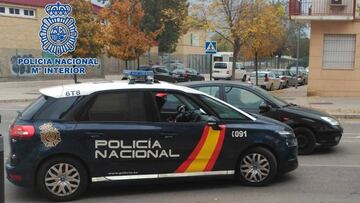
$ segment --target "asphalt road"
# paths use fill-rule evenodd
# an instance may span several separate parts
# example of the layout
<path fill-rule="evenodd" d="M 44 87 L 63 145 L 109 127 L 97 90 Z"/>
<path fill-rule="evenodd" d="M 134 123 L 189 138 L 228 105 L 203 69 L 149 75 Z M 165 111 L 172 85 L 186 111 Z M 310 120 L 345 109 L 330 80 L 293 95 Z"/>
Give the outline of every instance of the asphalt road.
<path fill-rule="evenodd" d="M 290 173 L 280 177 L 270 186 L 257 188 L 240 186 L 230 179 L 226 178 L 217 178 L 193 180 L 176 180 L 163 182 L 151 181 L 145 183 L 115 184 L 98 185 L 91 187 L 82 199 L 74 202 L 106 202 L 110 203 L 127 202 L 180 202 L 178 203 L 191 202 L 197 203 L 204 202 L 290 202 L 337 202 L 342 203 L 349 202 L 353 203 L 360 202 L 360 120 L 347 120 L 342 122 L 345 132 L 339 146 L 331 149 L 319 149 L 312 155 L 299 157 L 300 165 L 298 169 Z M 5 185 L 6 203 L 21 202 L 25 203 L 34 202 L 47 202 L 47 200 L 41 197 L 35 190 L 19 188 L 6 181 Z M 0 113 L 2 116 L 2 122 L 0 126 L 1 132 L 5 138 L 5 157 L 7 157 L 9 150 L 7 132 L 7 128 L 12 120 L 15 116 L 17 110 L 21 110 L 27 105 L 24 103 L 0 104 Z"/>

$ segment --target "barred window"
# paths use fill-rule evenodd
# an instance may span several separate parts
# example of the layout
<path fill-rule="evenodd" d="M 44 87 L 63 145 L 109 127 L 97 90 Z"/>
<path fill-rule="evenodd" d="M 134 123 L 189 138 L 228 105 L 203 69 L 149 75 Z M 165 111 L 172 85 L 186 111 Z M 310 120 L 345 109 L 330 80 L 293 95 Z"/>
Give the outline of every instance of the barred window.
<path fill-rule="evenodd" d="M 324 40 L 323 67 L 326 69 L 353 69 L 355 60 L 356 40 L 356 35 L 344 34 L 324 34 Z"/>

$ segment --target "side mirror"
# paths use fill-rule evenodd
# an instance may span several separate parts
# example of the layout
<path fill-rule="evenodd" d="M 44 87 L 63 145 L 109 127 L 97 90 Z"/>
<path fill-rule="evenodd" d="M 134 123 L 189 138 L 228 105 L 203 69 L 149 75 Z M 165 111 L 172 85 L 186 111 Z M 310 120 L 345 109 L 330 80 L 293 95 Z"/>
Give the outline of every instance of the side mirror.
<path fill-rule="evenodd" d="M 266 102 L 262 102 L 259 107 L 260 113 L 265 113 L 270 111 L 272 107 L 268 104 Z"/>
<path fill-rule="evenodd" d="M 222 128 L 220 126 L 220 121 L 217 117 L 213 116 L 209 116 L 209 117 L 207 121 L 207 125 L 210 126 L 215 130 L 222 130 Z"/>

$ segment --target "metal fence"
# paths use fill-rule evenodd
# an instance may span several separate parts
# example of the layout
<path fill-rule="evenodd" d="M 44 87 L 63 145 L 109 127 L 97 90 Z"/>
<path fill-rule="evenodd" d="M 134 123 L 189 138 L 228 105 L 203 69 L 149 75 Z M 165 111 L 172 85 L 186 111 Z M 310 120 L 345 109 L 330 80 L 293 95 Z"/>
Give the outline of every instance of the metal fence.
<path fill-rule="evenodd" d="M 120 75 L 126 69 L 131 69 L 135 70 L 139 65 L 162 65 L 167 66 L 170 71 L 171 71 L 178 67 L 184 67 L 193 68 L 202 74 L 207 74 L 210 72 L 211 64 L 210 55 L 194 54 L 183 55 L 167 54 L 159 55 L 156 53 L 148 53 L 135 60 L 126 62 L 122 60 L 114 58 L 110 58 L 104 55 L 104 56 L 98 58 L 100 65 L 98 66 L 88 66 L 86 75 L 78 75 L 78 79 L 95 78 L 103 77 L 106 75 Z M 19 58 L 48 58 L 50 55 L 44 54 L 41 50 L 21 49 L 14 49 L 0 48 L 0 81 L 17 80 L 40 80 L 63 79 L 72 79 L 73 75 L 49 75 L 41 73 L 35 75 L 31 73 L 32 65 L 18 65 L 16 61 Z M 295 60 L 283 59 L 278 60 L 276 57 L 272 58 L 259 59 L 259 65 L 258 63 L 259 70 L 264 69 L 287 68 Z M 253 61 L 244 61 L 240 59 L 240 61 L 248 72 L 253 71 L 255 67 Z"/>

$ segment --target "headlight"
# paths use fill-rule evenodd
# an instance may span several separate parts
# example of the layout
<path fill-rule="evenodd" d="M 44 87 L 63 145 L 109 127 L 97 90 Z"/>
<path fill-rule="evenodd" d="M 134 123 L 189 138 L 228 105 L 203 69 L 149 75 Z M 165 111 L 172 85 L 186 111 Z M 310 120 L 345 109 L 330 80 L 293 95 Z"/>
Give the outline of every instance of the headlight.
<path fill-rule="evenodd" d="M 281 135 L 281 136 L 285 138 L 286 145 L 289 147 L 294 147 L 298 145 L 297 138 L 296 138 L 294 133 L 291 131 L 277 131 L 277 133 Z"/>
<path fill-rule="evenodd" d="M 330 117 L 321 117 L 321 119 L 333 126 L 339 125 L 339 122 L 337 120 Z"/>
<path fill-rule="evenodd" d="M 286 138 L 286 145 L 289 147 L 294 147 L 298 145 L 297 138 L 295 137 L 288 137 L 290 138 Z"/>

